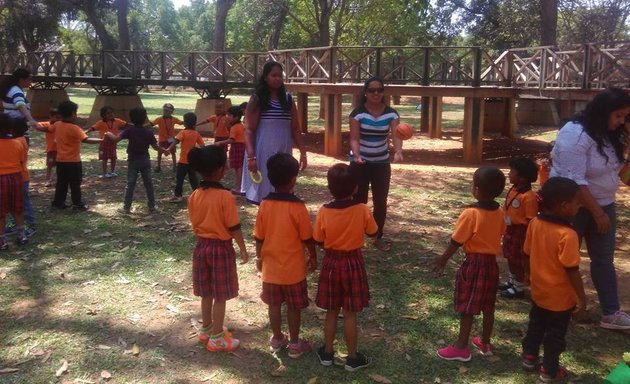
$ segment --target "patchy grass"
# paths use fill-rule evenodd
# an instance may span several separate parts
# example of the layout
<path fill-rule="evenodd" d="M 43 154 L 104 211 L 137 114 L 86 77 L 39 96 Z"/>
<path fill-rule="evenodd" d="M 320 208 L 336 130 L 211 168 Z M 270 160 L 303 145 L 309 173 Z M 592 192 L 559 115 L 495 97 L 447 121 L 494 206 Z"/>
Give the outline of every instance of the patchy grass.
<path fill-rule="evenodd" d="M 194 238 L 190 231 L 184 204 L 170 204 L 165 201 L 171 194 L 175 177 L 168 167 L 154 176 L 160 214 L 147 215 L 143 187 L 137 186 L 133 215 L 124 215 L 117 212 L 122 203 L 126 165 L 120 161 L 120 178 L 99 179 L 100 167 L 95 146 L 83 145 L 85 199 L 92 207 L 88 213 L 49 210 L 53 189 L 44 187 L 43 137 L 35 132 L 31 151 L 32 193 L 39 230 L 28 245 L 0 253 L 0 368 L 17 368 L 15 373 L 0 375 L 0 383 L 100 382 L 101 372 L 107 370 L 115 383 L 268 383 L 371 383 L 380 375 L 396 383 L 468 383 L 536 383 L 537 376 L 520 371 L 520 341 L 525 331 L 529 306 L 526 301 L 498 301 L 494 343 L 497 357 L 485 358 L 475 353 L 471 363 L 447 363 L 435 357 L 435 350 L 455 339 L 459 324 L 452 308 L 454 272 L 463 255 L 459 253 L 449 265 L 445 278 L 430 274 L 430 260 L 444 249 L 462 205 L 470 200 L 470 180 L 474 168 L 460 165 L 435 165 L 440 149 L 462 146 L 458 138 L 432 142 L 419 135 L 404 145 L 412 153 L 417 148 L 429 148 L 420 161 L 394 165 L 386 232 L 395 242 L 391 253 L 381 253 L 368 246 L 365 251 L 372 298 L 370 307 L 360 315 L 360 349 L 375 357 L 375 366 L 356 373 L 348 373 L 338 367 L 321 367 L 313 353 L 293 361 L 284 351 L 274 356 L 267 347 L 269 333 L 266 309 L 259 299 L 260 285 L 253 262 L 239 267 L 240 297 L 229 302 L 226 322 L 243 344 L 235 354 L 211 354 L 195 342 L 200 313 L 198 299 L 192 296 L 190 270 Z M 628 349 L 628 334 L 605 331 L 596 327 L 597 309 L 592 310 L 589 323 L 572 325 L 562 363 L 583 376 L 585 383 L 598 383 Z M 309 156 L 310 167 L 298 179 L 297 193 L 305 198 L 312 216 L 329 199 L 324 171 L 337 160 L 313 152 Z M 303 336 L 321 345 L 324 312 L 311 305 L 303 314 Z M 619 193 L 619 240 L 630 236 L 630 202 L 627 194 Z M 257 208 L 241 202 L 239 210 L 250 253 L 254 255 L 254 242 L 250 236 Z M 620 259 L 620 291 L 627 309 L 630 264 Z M 583 264 L 591 308 L 596 306 L 586 260 Z M 314 298 L 317 276 L 309 275 L 309 295 Z M 397 107 L 405 117 L 414 113 L 415 105 Z M 173 97 L 152 100 L 154 110 Z M 55 377 L 64 359 L 68 362 L 67 372 Z M 125 159 L 125 142 L 119 145 L 118 158 Z M 345 350 L 340 326 L 338 351 Z M 271 375 L 280 366 L 287 368 L 277 378 Z M 230 187 L 234 177 L 230 171 L 224 183 Z M 175 104 L 181 110 L 187 108 L 183 99 Z M 629 252 L 620 241 L 619 255 Z"/>

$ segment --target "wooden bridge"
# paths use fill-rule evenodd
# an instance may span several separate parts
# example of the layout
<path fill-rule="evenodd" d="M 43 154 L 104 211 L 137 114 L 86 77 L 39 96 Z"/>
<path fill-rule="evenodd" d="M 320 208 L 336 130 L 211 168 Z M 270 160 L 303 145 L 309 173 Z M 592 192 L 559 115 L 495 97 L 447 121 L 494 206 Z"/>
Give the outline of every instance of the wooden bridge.
<path fill-rule="evenodd" d="M 302 124 L 306 129 L 307 95 L 314 94 L 325 95 L 325 153 L 336 155 L 341 151 L 341 95 L 359 95 L 363 81 L 372 76 L 379 76 L 387 82 L 386 93 L 390 96 L 419 96 L 423 98 L 421 124 L 431 137 L 440 137 L 442 96 L 465 97 L 464 138 L 464 160 L 470 162 L 480 161 L 486 102 L 492 102 L 493 109 L 499 109 L 502 130 L 505 135 L 511 136 L 516 129 L 515 107 L 517 99 L 530 96 L 560 100 L 562 116 L 572 114 L 576 102 L 588 100 L 601 89 L 612 86 L 630 89 L 630 41 L 590 43 L 562 49 L 551 47 L 514 48 L 495 56 L 480 47 L 379 47 L 337 46 L 263 52 L 183 52 L 105 51 L 87 54 L 69 52 L 0 53 L 0 75 L 9 74 L 19 66 L 28 67 L 34 75 L 33 89 L 62 89 L 73 82 L 92 85 L 102 95 L 132 95 L 149 85 L 193 87 L 205 100 L 226 97 L 233 89 L 252 88 L 265 62 L 272 60 L 280 62 L 285 67 L 285 84 L 296 96 Z"/>

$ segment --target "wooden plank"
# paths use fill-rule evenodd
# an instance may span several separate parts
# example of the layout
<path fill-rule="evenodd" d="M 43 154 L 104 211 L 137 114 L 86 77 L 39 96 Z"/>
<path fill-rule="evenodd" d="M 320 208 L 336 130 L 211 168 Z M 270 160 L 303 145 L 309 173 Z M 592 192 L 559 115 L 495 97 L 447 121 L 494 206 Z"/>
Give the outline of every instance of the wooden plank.
<path fill-rule="evenodd" d="M 301 92 L 297 94 L 297 104 L 298 120 L 301 127 L 303 133 L 308 133 L 308 94 Z"/>
<path fill-rule="evenodd" d="M 341 153 L 342 143 L 341 130 L 342 122 L 342 95 L 340 94 L 324 94 L 325 102 L 325 111 L 324 134 L 324 154 L 328 156 L 339 156 Z"/>
<path fill-rule="evenodd" d="M 502 134 L 507 137 L 514 137 L 516 133 L 517 126 L 516 111 L 516 98 L 506 98 L 504 105 L 504 118 Z"/>
<path fill-rule="evenodd" d="M 477 98 L 490 97 L 516 97 L 517 93 L 517 89 L 504 87 L 488 87 L 452 86 L 430 86 L 408 85 L 393 85 L 389 84 L 385 86 L 385 94 L 393 96 L 425 96 L 430 97 L 434 96 L 466 97 L 473 97 Z M 293 93 L 299 92 L 333 94 L 337 93 L 342 94 L 360 94 L 364 84 L 351 84 L 346 83 L 340 84 L 326 84 L 322 83 L 314 84 L 310 84 L 284 83 L 287 90 Z"/>
<path fill-rule="evenodd" d="M 465 163 L 470 164 L 480 163 L 482 160 L 482 146 L 484 115 L 484 98 L 473 98 L 467 97 L 465 99 L 464 110 L 463 143 L 463 159 Z"/>
<path fill-rule="evenodd" d="M 429 118 L 428 116 L 429 123 L 429 129 L 428 133 L 430 138 L 440 138 L 442 134 L 441 127 L 443 101 L 443 97 L 429 97 Z"/>

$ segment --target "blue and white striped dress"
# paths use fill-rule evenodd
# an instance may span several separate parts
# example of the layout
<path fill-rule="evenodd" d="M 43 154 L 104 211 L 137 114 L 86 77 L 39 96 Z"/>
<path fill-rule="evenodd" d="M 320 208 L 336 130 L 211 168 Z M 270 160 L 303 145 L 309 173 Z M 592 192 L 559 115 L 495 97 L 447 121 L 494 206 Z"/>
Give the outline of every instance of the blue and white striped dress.
<path fill-rule="evenodd" d="M 376 117 L 370 114 L 363 105 L 353 110 L 349 117 L 359 122 L 360 126 L 360 157 L 367 162 L 378 163 L 390 163 L 390 158 L 388 144 L 388 135 L 390 132 L 390 125 L 393 120 L 400 119 L 396 110 L 388 106 L 385 107 L 384 111 L 380 116 Z"/>
<path fill-rule="evenodd" d="M 291 110 L 283 110 L 281 104 L 276 100 L 271 100 L 268 109 L 260 111 L 258 125 L 256 131 L 256 140 L 255 145 L 256 151 L 257 165 L 262 175 L 263 179 L 260 184 L 253 183 L 249 175 L 248 169 L 246 165 L 243 167 L 242 188 L 248 200 L 258 203 L 270 193 L 274 190 L 268 179 L 266 163 L 271 156 L 277 153 L 285 153 L 292 154 L 292 146 L 293 142 L 291 126 Z M 289 105 L 292 105 L 292 97 L 287 93 L 287 98 Z M 244 154 L 244 164 L 247 164 L 247 153 Z"/>

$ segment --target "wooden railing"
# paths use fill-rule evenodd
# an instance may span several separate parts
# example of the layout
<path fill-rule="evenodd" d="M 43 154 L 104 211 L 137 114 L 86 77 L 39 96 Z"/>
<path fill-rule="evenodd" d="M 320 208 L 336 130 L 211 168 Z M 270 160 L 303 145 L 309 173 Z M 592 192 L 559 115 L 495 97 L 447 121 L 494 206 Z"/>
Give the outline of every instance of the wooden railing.
<path fill-rule="evenodd" d="M 590 43 L 564 49 L 552 47 L 511 48 L 494 58 L 485 50 L 479 47 L 371 47 L 349 46 L 322 47 L 264 52 L 162 52 L 140 51 L 104 51 L 88 54 L 76 54 L 70 51 L 23 53 L 0 53 L 0 74 L 8 74 L 20 66 L 29 68 L 39 81 L 70 81 L 79 82 L 128 81 L 135 84 L 188 85 L 196 87 L 230 84 L 234 86 L 253 86 L 265 62 L 274 59 L 285 66 L 285 81 L 292 83 L 361 83 L 372 76 L 379 76 L 390 84 L 458 86 L 499 86 L 521 88 L 599 89 L 609 86 L 630 87 L 630 41 L 608 43 Z"/>

